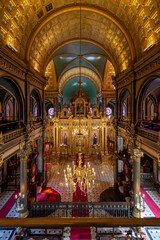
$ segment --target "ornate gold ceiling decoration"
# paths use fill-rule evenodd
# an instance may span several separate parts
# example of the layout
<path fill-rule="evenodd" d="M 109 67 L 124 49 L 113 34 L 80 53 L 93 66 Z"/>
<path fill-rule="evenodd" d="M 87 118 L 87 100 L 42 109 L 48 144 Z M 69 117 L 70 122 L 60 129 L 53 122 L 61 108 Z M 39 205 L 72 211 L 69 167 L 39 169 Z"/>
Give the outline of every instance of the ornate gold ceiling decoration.
<path fill-rule="evenodd" d="M 102 87 L 101 81 L 99 77 L 94 71 L 90 69 L 85 67 L 81 67 L 81 73 L 80 71 L 80 67 L 76 67 L 74 68 L 73 68 L 65 72 L 60 79 L 58 83 L 58 86 L 59 92 L 63 92 L 64 87 L 67 83 L 70 80 L 75 77 L 79 77 L 81 75 L 83 77 L 85 77 L 92 81 L 95 86 L 97 90 L 97 92 L 100 92 Z"/>
<path fill-rule="evenodd" d="M 134 60 L 134 46 L 135 46 L 137 56 L 140 56 L 148 47 L 157 43 L 160 39 L 160 23 L 159 0 L 82 0 L 84 17 L 83 24 L 84 28 L 83 35 L 84 38 L 94 39 L 107 48 L 110 47 L 109 43 L 112 43 L 112 52 L 118 60 L 119 69 L 125 69 L 131 61 L 131 59 Z M 19 54 L 24 59 L 27 50 L 30 50 L 30 43 L 33 43 L 31 50 L 28 54 L 32 65 L 35 69 L 39 70 L 43 62 L 41 54 L 47 55 L 48 49 L 57 45 L 60 43 L 60 38 L 67 40 L 77 36 L 78 16 L 75 16 L 76 12 L 75 6 L 79 4 L 79 0 L 58 0 L 54 1 L 48 0 L 0 0 L 0 17 L 1 21 L 0 26 L 0 32 L 1 40 Z M 38 50 L 32 51 L 38 41 L 39 49 L 38 56 L 34 57 L 36 51 Z M 52 23 L 52 27 L 53 33 L 50 29 L 45 28 L 49 22 Z M 53 41 L 53 46 L 50 41 L 51 37 Z M 54 18 L 53 23 L 51 18 Z M 67 31 L 64 30 L 67 26 Z M 90 37 L 88 31 L 91 35 Z"/>
<path fill-rule="evenodd" d="M 120 70 L 126 69 L 131 62 L 132 51 L 131 50 L 131 43 L 127 41 L 125 36 L 122 31 L 118 28 L 116 24 L 102 15 L 91 11 L 82 11 L 82 39 L 85 38 L 90 39 L 96 41 L 98 36 L 98 42 L 104 45 L 106 49 L 110 49 L 111 53 L 118 65 Z M 47 23 L 41 29 L 36 36 L 33 42 L 30 53 L 30 61 L 32 66 L 39 71 L 42 67 L 44 63 L 44 59 L 46 59 L 48 54 L 56 45 L 69 39 L 79 38 L 79 11 L 71 11 L 73 12 L 68 12 L 60 15 L 52 19 Z"/>

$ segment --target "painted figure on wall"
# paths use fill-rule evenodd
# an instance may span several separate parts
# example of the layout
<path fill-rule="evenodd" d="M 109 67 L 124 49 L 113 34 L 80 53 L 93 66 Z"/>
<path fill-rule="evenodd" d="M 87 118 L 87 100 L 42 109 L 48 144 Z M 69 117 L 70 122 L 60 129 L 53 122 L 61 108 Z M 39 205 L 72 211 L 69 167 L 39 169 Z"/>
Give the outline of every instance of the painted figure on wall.
<path fill-rule="evenodd" d="M 69 143 L 69 139 L 68 132 L 66 131 L 64 131 L 62 135 L 62 142 L 63 144 L 68 145 Z"/>
<path fill-rule="evenodd" d="M 78 114 L 84 114 L 84 104 L 83 99 L 82 101 L 81 99 L 77 101 L 77 105 L 76 109 Z"/>
<path fill-rule="evenodd" d="M 92 145 L 94 145 L 98 144 L 98 139 L 97 132 L 95 131 L 93 131 L 92 136 Z"/>

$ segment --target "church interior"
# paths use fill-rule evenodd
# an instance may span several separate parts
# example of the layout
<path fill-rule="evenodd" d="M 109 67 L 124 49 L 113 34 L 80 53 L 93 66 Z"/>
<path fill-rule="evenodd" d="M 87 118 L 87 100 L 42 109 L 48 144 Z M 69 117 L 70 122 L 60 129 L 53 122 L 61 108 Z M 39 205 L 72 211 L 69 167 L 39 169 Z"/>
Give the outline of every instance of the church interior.
<path fill-rule="evenodd" d="M 160 240 L 160 0 L 154 0 L 0 0 L 0 240 L 52 240 L 56 239 L 73 240 Z"/>

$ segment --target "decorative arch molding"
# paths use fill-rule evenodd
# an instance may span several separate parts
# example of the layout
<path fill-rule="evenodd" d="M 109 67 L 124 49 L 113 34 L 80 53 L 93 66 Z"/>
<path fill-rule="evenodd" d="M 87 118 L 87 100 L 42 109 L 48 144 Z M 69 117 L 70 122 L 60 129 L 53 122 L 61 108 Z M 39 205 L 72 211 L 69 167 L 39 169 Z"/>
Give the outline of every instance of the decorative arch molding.
<path fill-rule="evenodd" d="M 81 75 L 83 77 L 85 77 L 92 81 L 92 83 L 96 86 L 97 92 L 100 92 L 102 87 L 101 81 L 97 74 L 92 70 L 88 68 L 83 67 L 82 66 L 80 70 L 80 67 L 76 67 L 74 68 L 73 68 L 64 73 L 60 79 L 58 83 L 58 88 L 59 92 L 63 92 L 64 87 L 67 83 L 68 82 L 73 78 L 75 77 L 79 77 Z"/>
<path fill-rule="evenodd" d="M 37 104 L 38 108 L 38 117 L 40 117 L 42 113 L 42 101 L 41 96 L 39 90 L 38 90 L 35 88 L 34 88 L 31 93 L 30 96 L 30 97 L 34 98 Z M 30 111 L 31 113 L 31 108 Z"/>
<path fill-rule="evenodd" d="M 124 100 L 125 95 L 128 91 L 128 96 L 126 97 L 130 96 L 131 99 L 131 95 L 129 88 L 128 90 L 128 88 L 124 88 L 120 93 L 119 96 L 118 100 L 119 98 L 118 105 L 118 116 L 120 117 L 122 113 L 122 104 Z M 131 104 L 132 98 L 130 102 L 130 106 Z"/>
<path fill-rule="evenodd" d="M 137 102 L 136 107 L 137 110 L 136 115 L 138 116 L 138 120 L 141 120 L 143 117 L 143 110 L 142 112 L 143 108 L 143 102 L 145 101 L 143 101 L 145 97 L 144 95 L 147 87 L 156 80 L 159 81 L 159 85 L 156 86 L 152 89 L 151 90 L 147 95 L 153 91 L 157 88 L 160 87 L 160 76 L 156 75 L 152 75 L 154 76 L 151 76 L 143 81 L 140 87 L 139 86 L 139 90 L 137 94 L 136 101 Z"/>
<path fill-rule="evenodd" d="M 79 42 L 81 40 L 82 42 L 86 42 L 94 44 L 101 48 L 109 57 L 111 62 L 112 63 L 116 74 L 117 74 L 119 70 L 117 66 L 116 61 L 112 55 L 109 49 L 106 48 L 106 47 L 94 40 L 89 39 L 85 38 L 81 39 L 80 38 L 76 38 L 74 39 L 68 40 L 63 42 L 58 45 L 53 49 L 52 50 L 48 55 L 46 59 L 44 59 L 44 65 L 42 69 L 42 74 L 44 74 L 46 69 L 46 68 L 55 52 L 57 51 L 62 47 L 68 44 L 75 42 Z"/>
<path fill-rule="evenodd" d="M 20 87 L 16 80 L 15 80 L 9 76 L 4 76 L 0 78 L 0 86 L 6 90 L 7 92 L 16 99 L 18 107 L 18 118 L 19 120 L 23 120 L 24 116 L 24 96 Z"/>
<path fill-rule="evenodd" d="M 133 63 L 136 57 L 136 52 L 134 42 L 130 34 L 130 33 L 123 23 L 122 23 L 120 19 L 115 16 L 114 14 L 109 11 L 105 10 L 105 11 L 102 9 L 97 7 L 82 5 L 81 8 L 82 11 L 87 11 L 95 14 L 99 14 L 100 16 L 105 18 L 112 22 L 120 30 L 124 36 L 128 44 L 130 51 L 132 61 Z M 69 7 L 71 6 L 66 6 L 61 9 L 54 12 L 49 16 L 45 19 L 41 23 L 40 25 L 35 27 L 33 32 L 30 35 L 27 45 L 26 50 L 27 48 L 26 55 L 26 60 L 29 61 L 30 59 L 30 54 L 33 43 L 37 35 L 47 23 L 56 17 L 61 15 L 77 11 L 80 11 L 80 6 L 76 5 L 76 6 Z"/>

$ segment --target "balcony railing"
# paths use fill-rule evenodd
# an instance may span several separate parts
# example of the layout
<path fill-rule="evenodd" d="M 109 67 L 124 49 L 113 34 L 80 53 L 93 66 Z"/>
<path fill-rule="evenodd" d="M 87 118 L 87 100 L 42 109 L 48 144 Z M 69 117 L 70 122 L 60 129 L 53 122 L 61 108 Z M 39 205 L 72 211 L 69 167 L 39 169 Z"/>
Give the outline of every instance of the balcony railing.
<path fill-rule="evenodd" d="M 128 126 L 128 122 L 126 121 L 118 121 L 118 126 L 122 128 L 126 128 Z"/>
<path fill-rule="evenodd" d="M 4 143 L 6 143 L 14 139 L 23 135 L 24 133 L 25 128 L 23 126 L 23 128 L 11 131 L 7 133 L 3 134 L 3 139 Z"/>
<path fill-rule="evenodd" d="M 104 203 L 95 203 L 81 202 L 79 203 L 37 203 L 31 204 L 30 212 L 30 216 L 33 217 L 45 217 L 51 215 L 51 217 L 57 218 L 62 218 L 67 217 L 65 218 L 72 217 L 92 217 L 97 218 L 102 217 L 100 218 L 112 217 L 125 218 L 130 217 L 130 204 L 125 202 L 121 203 L 114 202 L 108 203 L 110 202 Z"/>
<path fill-rule="evenodd" d="M 156 132 L 151 130 L 143 129 L 145 128 L 136 127 L 136 133 L 139 135 L 151 140 L 155 142 L 158 142 L 159 138 L 159 136 L 158 132 Z"/>

